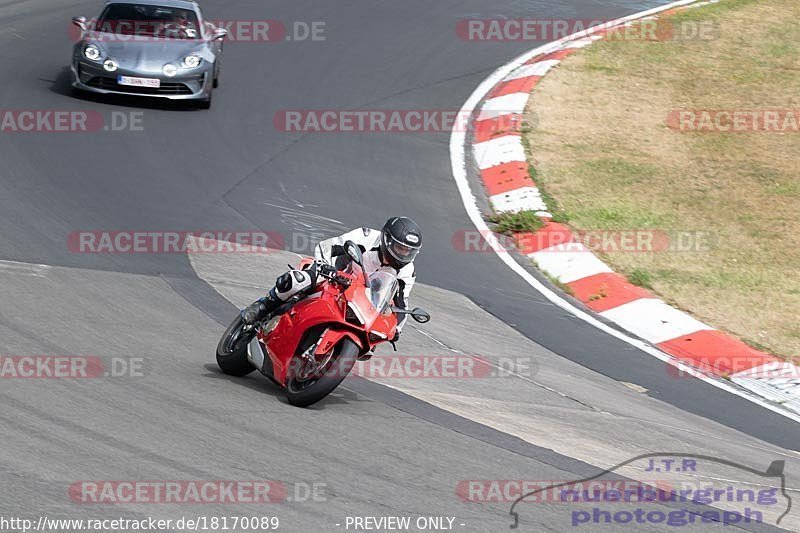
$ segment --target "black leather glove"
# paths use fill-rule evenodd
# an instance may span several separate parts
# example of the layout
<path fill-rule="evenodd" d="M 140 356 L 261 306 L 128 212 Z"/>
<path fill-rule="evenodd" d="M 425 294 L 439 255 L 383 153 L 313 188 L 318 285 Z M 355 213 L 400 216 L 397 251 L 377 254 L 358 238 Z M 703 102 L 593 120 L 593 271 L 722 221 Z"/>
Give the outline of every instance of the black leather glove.
<path fill-rule="evenodd" d="M 329 276 L 336 274 L 337 270 L 334 266 L 328 264 L 323 262 L 319 262 L 317 266 L 318 272 L 321 274 Z"/>

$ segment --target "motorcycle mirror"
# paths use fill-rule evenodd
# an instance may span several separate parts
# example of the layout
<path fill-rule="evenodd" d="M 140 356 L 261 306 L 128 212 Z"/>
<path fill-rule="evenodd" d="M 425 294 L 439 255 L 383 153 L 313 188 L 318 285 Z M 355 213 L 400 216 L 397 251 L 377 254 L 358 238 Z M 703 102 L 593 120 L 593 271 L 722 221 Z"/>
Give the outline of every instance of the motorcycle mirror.
<path fill-rule="evenodd" d="M 431 318 L 429 314 L 421 308 L 417 307 L 412 310 L 411 313 L 412 318 L 419 323 L 425 323 L 429 322 Z"/>
<path fill-rule="evenodd" d="M 343 245 L 345 252 L 352 261 L 361 267 L 361 271 L 363 276 L 363 281 L 365 286 L 369 286 L 368 277 L 363 265 L 363 256 L 360 247 L 350 240 L 348 240 Z"/>
<path fill-rule="evenodd" d="M 414 320 L 420 323 L 425 323 L 429 322 L 431 318 L 429 314 L 421 308 L 417 307 L 412 310 L 403 309 L 393 306 L 391 311 L 397 314 L 402 314 L 411 315 Z"/>
<path fill-rule="evenodd" d="M 349 240 L 344 243 L 344 247 L 345 251 L 349 258 L 353 260 L 356 264 L 362 265 L 363 256 L 360 248 L 353 242 L 353 241 Z"/>

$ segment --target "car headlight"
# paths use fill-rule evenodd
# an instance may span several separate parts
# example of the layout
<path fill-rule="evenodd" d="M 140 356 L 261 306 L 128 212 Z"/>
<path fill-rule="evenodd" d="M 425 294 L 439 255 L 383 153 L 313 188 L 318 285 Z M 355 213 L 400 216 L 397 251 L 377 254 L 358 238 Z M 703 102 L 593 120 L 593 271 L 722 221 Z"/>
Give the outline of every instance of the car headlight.
<path fill-rule="evenodd" d="M 163 66 L 162 71 L 164 75 L 169 77 L 173 77 L 177 74 L 178 68 L 173 64 L 167 64 Z"/>
<path fill-rule="evenodd" d="M 118 63 L 112 59 L 107 59 L 103 64 L 105 70 L 109 72 L 113 72 L 117 70 L 118 68 Z"/>
<path fill-rule="evenodd" d="M 98 47 L 90 44 L 84 50 L 84 54 L 86 58 L 90 60 L 95 61 L 99 60 L 101 56 L 101 53 Z"/>
<path fill-rule="evenodd" d="M 186 68 L 195 68 L 201 64 L 202 58 L 196 55 L 189 55 L 183 59 L 182 65 Z"/>

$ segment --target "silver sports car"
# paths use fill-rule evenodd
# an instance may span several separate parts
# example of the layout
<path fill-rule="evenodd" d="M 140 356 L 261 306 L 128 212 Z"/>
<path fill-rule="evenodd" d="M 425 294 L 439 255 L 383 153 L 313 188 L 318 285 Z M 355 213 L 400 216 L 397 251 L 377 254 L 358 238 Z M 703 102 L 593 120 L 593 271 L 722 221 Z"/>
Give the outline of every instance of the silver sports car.
<path fill-rule="evenodd" d="M 205 20 L 197 3 L 189 0 L 138 0 L 123 2 L 111 0 L 105 6 L 100 16 L 89 21 L 84 17 L 73 17 L 73 24 L 80 29 L 80 37 L 74 48 L 71 68 L 73 88 L 97 93 L 139 95 L 177 100 L 196 100 L 202 108 L 210 108 L 213 89 L 218 85 L 222 50 L 227 31 Z"/>

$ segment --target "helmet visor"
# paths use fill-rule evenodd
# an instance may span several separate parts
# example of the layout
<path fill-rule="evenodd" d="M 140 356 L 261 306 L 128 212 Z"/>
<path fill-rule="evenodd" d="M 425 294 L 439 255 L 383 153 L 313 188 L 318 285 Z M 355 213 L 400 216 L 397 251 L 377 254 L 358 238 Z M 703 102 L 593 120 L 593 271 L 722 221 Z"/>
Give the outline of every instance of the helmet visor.
<path fill-rule="evenodd" d="M 402 242 L 387 234 L 384 237 L 387 251 L 397 260 L 405 264 L 412 262 L 418 254 L 420 250 L 420 246 L 412 246 Z"/>

